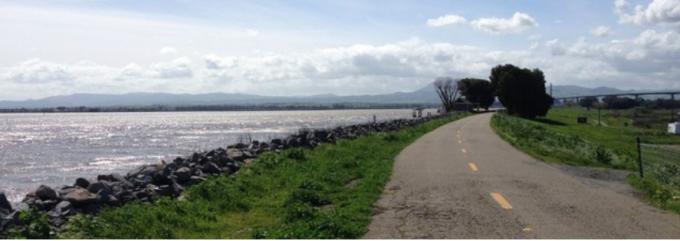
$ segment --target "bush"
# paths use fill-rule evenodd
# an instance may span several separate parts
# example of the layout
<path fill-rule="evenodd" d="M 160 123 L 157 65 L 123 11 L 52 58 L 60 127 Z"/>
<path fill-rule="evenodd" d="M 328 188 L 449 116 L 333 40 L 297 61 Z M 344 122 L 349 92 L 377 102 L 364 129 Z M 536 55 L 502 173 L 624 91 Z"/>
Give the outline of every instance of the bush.
<path fill-rule="evenodd" d="M 546 93 L 544 73 L 538 69 L 531 70 L 521 68 L 508 64 L 494 67 L 491 71 L 490 79 L 497 95 L 500 101 L 506 108 L 509 114 L 516 115 L 526 118 L 534 118 L 537 116 L 545 116 L 553 103 L 553 98 Z"/>
<path fill-rule="evenodd" d="M 29 225 L 24 225 L 20 227 L 9 230 L 9 237 L 16 239 L 20 238 L 35 239 L 49 239 L 54 237 L 55 233 L 51 229 L 49 224 L 47 215 L 44 213 L 34 209 L 29 209 L 31 210 L 22 211 L 19 216 L 21 222 Z"/>
<path fill-rule="evenodd" d="M 612 161 L 612 157 L 610 153 L 603 147 L 602 146 L 598 146 L 595 150 L 595 158 L 598 162 L 606 165 L 610 165 Z"/>

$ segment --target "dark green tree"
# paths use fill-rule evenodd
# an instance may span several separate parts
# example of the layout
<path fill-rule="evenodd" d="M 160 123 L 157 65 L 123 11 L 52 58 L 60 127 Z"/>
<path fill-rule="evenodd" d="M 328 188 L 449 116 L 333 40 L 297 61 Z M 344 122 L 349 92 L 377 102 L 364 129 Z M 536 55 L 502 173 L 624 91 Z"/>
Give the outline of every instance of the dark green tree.
<path fill-rule="evenodd" d="M 461 92 L 461 95 L 465 96 L 465 99 L 473 103 L 479 104 L 480 107 L 488 110 L 495 100 L 494 90 L 492 85 L 488 80 L 469 78 L 464 78 L 458 82 L 458 87 Z"/>
<path fill-rule="evenodd" d="M 545 84 L 545 78 L 543 72 L 538 69 L 532 69 L 520 68 L 510 64 L 495 66 L 491 71 L 490 79 L 499 100 L 507 110 L 509 114 L 516 115 L 526 118 L 534 118 L 537 116 L 545 116 L 552 105 L 553 101 L 552 97 L 546 93 Z"/>
<path fill-rule="evenodd" d="M 586 97 L 579 100 L 579 105 L 586 108 L 591 108 L 595 106 L 595 105 L 599 103 L 599 101 L 597 97 Z"/>

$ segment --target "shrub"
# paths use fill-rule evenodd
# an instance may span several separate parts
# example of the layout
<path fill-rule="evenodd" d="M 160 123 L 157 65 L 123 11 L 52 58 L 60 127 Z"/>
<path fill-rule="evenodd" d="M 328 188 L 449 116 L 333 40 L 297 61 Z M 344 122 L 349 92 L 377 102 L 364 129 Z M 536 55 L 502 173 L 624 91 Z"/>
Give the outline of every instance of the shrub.
<path fill-rule="evenodd" d="M 606 165 L 610 165 L 612 161 L 612 157 L 610 153 L 603 147 L 602 146 L 598 146 L 595 150 L 595 158 L 598 162 Z"/>
<path fill-rule="evenodd" d="M 16 239 L 20 238 L 37 239 L 48 239 L 53 237 L 55 233 L 51 229 L 49 224 L 47 215 L 44 213 L 34 209 L 24 211 L 20 212 L 19 218 L 22 223 L 27 224 L 21 227 L 9 230 L 9 237 Z"/>

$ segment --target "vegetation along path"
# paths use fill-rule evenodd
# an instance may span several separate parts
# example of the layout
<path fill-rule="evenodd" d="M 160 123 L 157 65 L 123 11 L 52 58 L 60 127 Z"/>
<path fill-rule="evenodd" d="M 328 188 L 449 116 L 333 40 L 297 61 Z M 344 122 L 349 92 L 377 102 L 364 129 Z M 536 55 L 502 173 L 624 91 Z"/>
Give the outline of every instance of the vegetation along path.
<path fill-rule="evenodd" d="M 483 114 L 469 117 L 443 126 L 424 136 L 401 152 L 394 165 L 392 176 L 376 206 L 377 211 L 370 225 L 366 238 L 662 238 L 680 238 L 680 216 L 651 206 L 636 196 L 636 192 L 624 182 L 595 179 L 566 170 L 563 166 L 541 162 L 517 150 L 494 133 L 489 124 L 492 114 Z"/>

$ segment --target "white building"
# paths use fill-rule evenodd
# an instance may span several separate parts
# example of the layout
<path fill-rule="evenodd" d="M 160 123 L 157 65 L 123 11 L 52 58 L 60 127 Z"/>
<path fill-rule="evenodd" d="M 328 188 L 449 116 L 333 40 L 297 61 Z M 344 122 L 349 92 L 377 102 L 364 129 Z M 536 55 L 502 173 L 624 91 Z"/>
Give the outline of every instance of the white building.
<path fill-rule="evenodd" d="M 673 134 L 680 135 L 680 122 L 673 122 L 668 124 L 668 133 Z"/>

